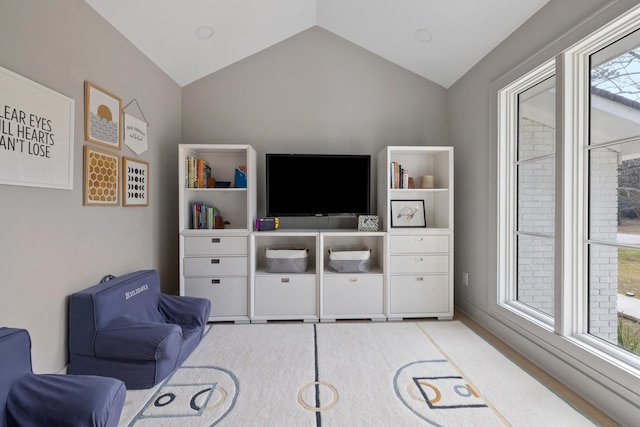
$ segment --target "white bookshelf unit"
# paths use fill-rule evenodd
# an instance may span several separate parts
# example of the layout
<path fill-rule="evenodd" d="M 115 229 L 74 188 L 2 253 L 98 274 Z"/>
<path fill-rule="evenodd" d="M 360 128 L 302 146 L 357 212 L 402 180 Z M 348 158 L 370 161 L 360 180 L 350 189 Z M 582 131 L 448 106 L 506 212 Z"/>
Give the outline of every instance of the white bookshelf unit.
<path fill-rule="evenodd" d="M 255 322 L 261 323 L 273 320 L 301 320 L 307 322 L 330 322 L 343 319 L 397 320 L 423 317 L 453 319 L 453 147 L 407 146 L 389 146 L 377 155 L 377 209 L 380 231 L 358 231 L 354 229 L 282 229 L 270 231 L 253 231 L 256 217 L 256 151 L 249 145 L 181 144 L 179 148 L 179 190 L 180 294 L 208 298 L 213 305 L 209 321 Z M 275 247 L 305 247 L 308 251 L 306 271 L 281 273 L 266 271 L 266 250 Z M 370 251 L 370 267 L 361 272 L 335 272 L 330 267 L 329 250 L 347 247 L 364 247 Z M 187 157 L 193 157 L 206 161 L 217 181 L 232 181 L 229 188 L 189 188 Z M 402 228 L 392 220 L 392 201 L 417 201 L 424 204 L 426 223 Z M 217 208 L 226 223 L 223 228 L 198 228 L 192 219 L 193 202 L 200 202 Z M 414 179 L 417 188 L 392 188 L 391 162 L 399 163 Z M 233 184 L 236 166 L 247 166 L 247 188 L 235 188 Z M 431 188 L 421 188 L 419 176 L 432 175 L 434 184 Z"/>
<path fill-rule="evenodd" d="M 378 153 L 378 212 L 383 228 L 389 235 L 388 309 L 387 316 L 389 320 L 420 317 L 436 317 L 440 319 L 453 319 L 453 148 L 432 146 L 390 146 Z M 426 222 L 426 227 L 394 227 L 391 206 L 394 200 L 420 200 L 424 202 Z M 399 164 L 414 178 L 415 188 L 393 188 L 391 162 Z M 419 176 L 433 176 L 433 188 L 421 188 Z"/>
<path fill-rule="evenodd" d="M 180 144 L 179 149 L 179 233 L 180 267 L 180 295 L 196 296 L 207 298 L 212 302 L 210 321 L 225 321 L 250 322 L 249 292 L 250 276 L 249 236 L 252 229 L 252 222 L 256 215 L 256 152 L 250 145 L 187 144 Z M 186 161 L 188 157 L 193 157 L 207 162 L 216 181 L 227 181 L 231 183 L 229 188 L 190 188 L 187 182 L 188 168 Z M 218 209 L 225 222 L 224 228 L 214 228 L 200 229 L 193 224 L 193 202 L 201 202 Z M 246 166 L 247 174 L 246 188 L 234 188 L 236 166 Z"/>

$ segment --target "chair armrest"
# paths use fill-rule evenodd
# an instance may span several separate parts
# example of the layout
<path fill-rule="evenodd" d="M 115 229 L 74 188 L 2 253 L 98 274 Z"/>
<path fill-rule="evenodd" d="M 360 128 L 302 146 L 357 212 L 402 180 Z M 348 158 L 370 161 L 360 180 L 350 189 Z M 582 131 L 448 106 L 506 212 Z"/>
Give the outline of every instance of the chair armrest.
<path fill-rule="evenodd" d="M 150 361 L 156 361 L 160 355 L 157 354 L 159 348 L 173 347 L 179 349 L 182 341 L 182 331 L 179 326 L 165 323 L 142 321 L 126 317 L 118 317 L 96 333 L 94 347 L 96 357 L 115 359 Z"/>
<path fill-rule="evenodd" d="M 166 294 L 160 294 L 159 303 L 159 310 L 163 315 L 167 322 L 176 324 L 202 328 L 205 326 L 208 320 L 211 308 L 211 303 L 208 299 L 195 297 L 170 295 Z"/>

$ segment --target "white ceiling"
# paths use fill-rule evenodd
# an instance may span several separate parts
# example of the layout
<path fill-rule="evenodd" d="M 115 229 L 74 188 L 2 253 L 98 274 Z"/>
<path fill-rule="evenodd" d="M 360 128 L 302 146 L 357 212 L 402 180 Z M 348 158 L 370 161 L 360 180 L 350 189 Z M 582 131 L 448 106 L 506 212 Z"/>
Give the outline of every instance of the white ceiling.
<path fill-rule="evenodd" d="M 181 0 L 84 0 L 182 87 L 314 26 L 318 26 L 446 88 L 454 83 L 503 40 L 550 0 Z M 205 39 L 198 38 L 195 31 L 202 26 L 209 26 L 213 31 L 212 37 Z M 420 36 L 431 41 L 420 41 Z"/>

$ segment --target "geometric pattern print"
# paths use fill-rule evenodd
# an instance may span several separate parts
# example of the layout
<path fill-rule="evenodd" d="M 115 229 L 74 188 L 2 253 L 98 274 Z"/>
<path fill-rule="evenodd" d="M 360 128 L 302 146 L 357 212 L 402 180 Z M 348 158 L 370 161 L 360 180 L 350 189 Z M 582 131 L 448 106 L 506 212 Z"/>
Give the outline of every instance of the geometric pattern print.
<path fill-rule="evenodd" d="M 212 426 L 218 424 L 234 407 L 239 393 L 238 380 L 232 372 L 221 368 L 206 366 L 191 366 L 187 367 L 181 367 L 172 373 L 151 397 L 130 423 L 129 426 L 157 426 L 160 418 L 166 421 L 173 419 L 181 425 L 203 425 Z"/>
<path fill-rule="evenodd" d="M 496 415 L 482 398 L 468 382 L 444 359 L 411 362 L 398 369 L 394 376 L 393 385 L 396 396 L 412 413 L 427 423 L 436 426 L 444 425 L 451 422 L 452 418 L 451 410 L 464 411 L 466 420 L 473 419 L 476 425 L 488 426 L 493 425 L 504 425 L 500 417 Z"/>

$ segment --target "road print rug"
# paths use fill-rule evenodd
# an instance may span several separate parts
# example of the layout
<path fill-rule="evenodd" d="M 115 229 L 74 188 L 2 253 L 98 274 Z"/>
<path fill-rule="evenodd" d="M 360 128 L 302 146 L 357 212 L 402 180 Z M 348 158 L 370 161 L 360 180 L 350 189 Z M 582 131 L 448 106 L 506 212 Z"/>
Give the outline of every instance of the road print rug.
<path fill-rule="evenodd" d="M 399 322 L 343 322 L 314 324 L 298 322 L 258 324 L 212 324 L 199 346 L 175 372 L 154 389 L 128 391 L 120 423 L 122 427 L 243 426 L 323 426 L 327 427 L 358 426 L 587 426 L 595 424 L 516 365 L 459 321 Z"/>

